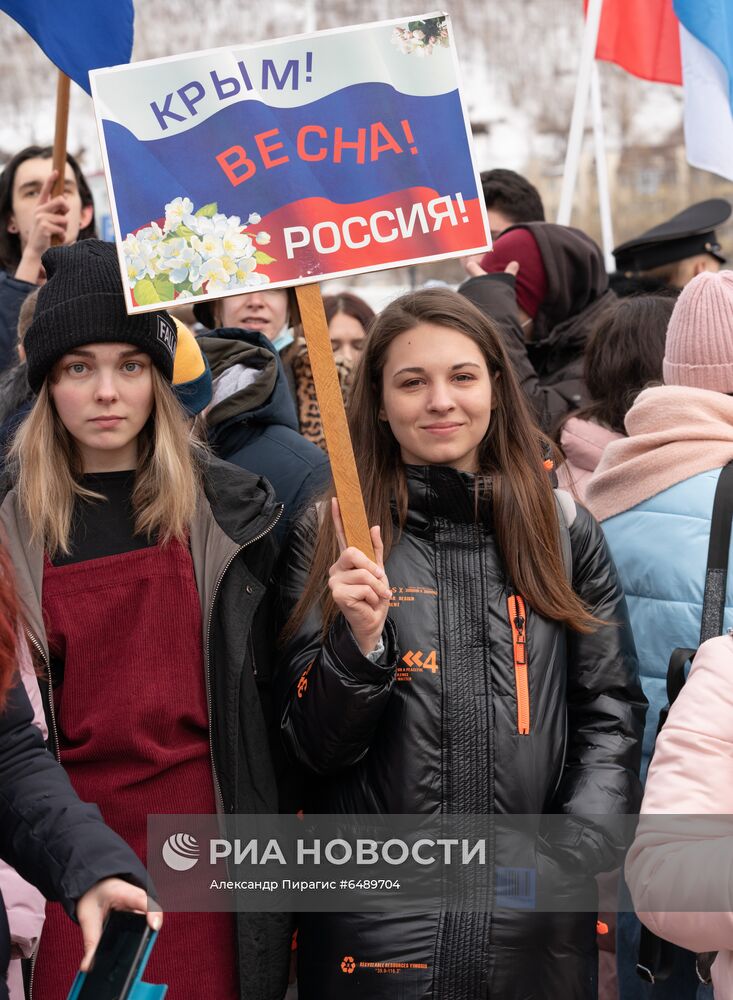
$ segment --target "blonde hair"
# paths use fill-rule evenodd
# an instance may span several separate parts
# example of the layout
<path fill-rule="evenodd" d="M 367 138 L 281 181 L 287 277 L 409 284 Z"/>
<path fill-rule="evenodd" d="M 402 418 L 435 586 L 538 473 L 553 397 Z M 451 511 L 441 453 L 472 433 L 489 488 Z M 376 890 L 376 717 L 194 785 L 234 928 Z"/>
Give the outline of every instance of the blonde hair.
<path fill-rule="evenodd" d="M 82 464 L 74 439 L 65 428 L 52 401 L 48 377 L 44 382 L 33 407 L 15 436 L 9 458 L 19 503 L 31 527 L 31 544 L 42 546 L 52 557 L 58 553 L 68 554 L 74 507 L 78 500 L 105 500 L 103 496 L 84 487 L 81 482 Z M 154 412 L 139 436 L 136 478 L 132 497 L 136 533 L 151 538 L 156 535 L 161 543 L 186 539 L 200 493 L 202 460 L 205 446 L 192 440 L 180 406 L 169 384 L 153 365 L 152 370 Z"/>

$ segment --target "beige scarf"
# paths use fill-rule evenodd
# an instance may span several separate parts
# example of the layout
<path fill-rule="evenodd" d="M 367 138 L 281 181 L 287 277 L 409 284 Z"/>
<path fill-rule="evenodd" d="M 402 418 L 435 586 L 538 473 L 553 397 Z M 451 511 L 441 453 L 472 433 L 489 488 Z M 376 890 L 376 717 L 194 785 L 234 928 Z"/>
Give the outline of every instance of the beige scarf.
<path fill-rule="evenodd" d="M 714 391 L 678 386 L 662 386 L 643 390 L 626 416 L 625 425 L 628 437 L 609 443 L 588 485 L 585 501 L 592 513 L 601 521 L 627 510 L 667 489 L 700 473 L 722 467 L 733 459 L 733 397 Z"/>

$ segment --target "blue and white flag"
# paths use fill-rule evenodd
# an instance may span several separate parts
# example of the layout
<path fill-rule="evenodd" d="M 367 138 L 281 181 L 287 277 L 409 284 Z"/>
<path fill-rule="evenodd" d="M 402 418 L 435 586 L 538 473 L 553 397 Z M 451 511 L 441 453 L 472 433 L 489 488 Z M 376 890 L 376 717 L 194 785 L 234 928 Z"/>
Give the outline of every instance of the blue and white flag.
<path fill-rule="evenodd" d="M 132 54 L 134 13 L 133 0 L 64 0 L 0 0 L 0 8 L 24 28 L 54 64 L 90 94 L 89 70 L 129 63 Z"/>
<path fill-rule="evenodd" d="M 685 108 L 685 137 L 688 161 L 695 166 L 733 180 L 733 3 L 729 0 L 674 0 L 674 10 L 679 19 Z"/>

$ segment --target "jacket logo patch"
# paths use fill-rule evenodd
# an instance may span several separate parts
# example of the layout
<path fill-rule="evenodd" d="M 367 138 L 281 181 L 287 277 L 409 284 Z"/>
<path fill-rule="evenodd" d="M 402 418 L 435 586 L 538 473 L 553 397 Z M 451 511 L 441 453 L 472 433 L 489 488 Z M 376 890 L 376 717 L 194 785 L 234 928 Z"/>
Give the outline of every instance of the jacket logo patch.
<path fill-rule="evenodd" d="M 428 970 L 428 964 L 423 962 L 387 961 L 380 960 L 376 961 L 355 960 L 354 956 L 345 956 L 340 963 L 340 969 L 345 974 L 352 975 L 357 969 L 362 973 L 368 973 L 398 975 L 407 970 Z"/>
<path fill-rule="evenodd" d="M 307 690 L 308 684 L 308 676 L 312 668 L 314 661 L 312 661 L 307 666 L 299 678 L 297 686 L 297 697 L 301 699 Z"/>
<path fill-rule="evenodd" d="M 437 661 L 437 650 L 432 650 L 427 654 L 419 650 L 417 651 L 408 650 L 403 655 L 400 662 L 397 667 L 396 678 L 399 681 L 411 681 L 413 674 L 429 671 L 436 675 L 439 669 L 439 665 Z"/>
<path fill-rule="evenodd" d="M 392 589 L 392 598 L 390 602 L 390 608 L 395 609 L 404 603 L 412 603 L 419 597 L 437 597 L 438 593 L 437 590 L 431 588 L 412 586 L 394 586 Z"/>

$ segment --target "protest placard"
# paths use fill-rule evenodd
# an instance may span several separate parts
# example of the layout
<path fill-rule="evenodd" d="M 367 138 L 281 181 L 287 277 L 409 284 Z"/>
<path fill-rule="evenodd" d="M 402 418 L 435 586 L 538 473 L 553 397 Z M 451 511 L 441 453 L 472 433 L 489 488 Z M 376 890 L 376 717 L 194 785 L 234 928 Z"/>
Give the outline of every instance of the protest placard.
<path fill-rule="evenodd" d="M 130 312 L 246 291 L 263 286 L 291 286 L 339 276 L 480 251 L 491 244 L 484 205 L 471 148 L 469 126 L 458 83 L 458 63 L 448 16 L 433 14 L 323 32 L 249 46 L 234 46 L 96 71 L 90 75 Z"/>

